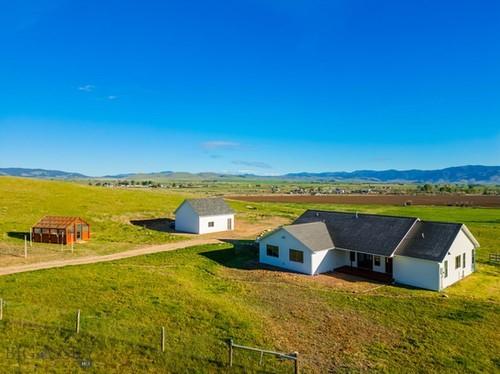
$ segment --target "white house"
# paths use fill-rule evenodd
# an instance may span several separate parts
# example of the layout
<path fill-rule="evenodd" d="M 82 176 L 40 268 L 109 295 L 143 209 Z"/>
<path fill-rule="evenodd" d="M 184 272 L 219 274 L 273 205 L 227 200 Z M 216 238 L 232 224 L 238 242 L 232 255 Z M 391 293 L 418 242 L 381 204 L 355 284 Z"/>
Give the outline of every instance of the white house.
<path fill-rule="evenodd" d="M 201 198 L 197 199 L 187 199 L 175 210 L 175 229 L 176 231 L 200 234 L 210 233 L 224 231 L 234 230 L 234 212 L 226 203 L 222 198 Z"/>
<path fill-rule="evenodd" d="M 345 272 L 427 289 L 440 291 L 470 274 L 475 270 L 475 250 L 480 245 L 464 224 L 455 223 L 423 221 L 418 218 L 308 210 L 291 225 L 284 226 L 259 238 L 259 258 L 261 263 L 275 266 L 310 275 L 334 271 Z"/>

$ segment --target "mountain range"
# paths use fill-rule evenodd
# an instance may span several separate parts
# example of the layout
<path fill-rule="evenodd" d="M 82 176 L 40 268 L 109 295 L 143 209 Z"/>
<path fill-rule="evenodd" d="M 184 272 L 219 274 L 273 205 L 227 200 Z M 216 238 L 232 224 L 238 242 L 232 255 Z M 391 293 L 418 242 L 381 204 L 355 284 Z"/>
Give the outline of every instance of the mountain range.
<path fill-rule="evenodd" d="M 99 179 L 158 180 L 260 180 L 264 179 L 273 180 L 304 181 L 345 181 L 423 183 L 467 183 L 500 184 L 500 166 L 467 165 L 434 170 L 421 170 L 417 169 L 405 170 L 397 170 L 393 169 L 380 171 L 374 170 L 361 170 L 350 172 L 322 172 L 316 173 L 306 172 L 292 173 L 276 176 L 261 176 L 253 174 L 228 174 L 209 172 L 197 173 L 166 171 L 151 173 L 131 173 L 91 177 L 80 173 L 55 170 L 16 168 L 0 168 L 0 175 L 49 179 Z"/>

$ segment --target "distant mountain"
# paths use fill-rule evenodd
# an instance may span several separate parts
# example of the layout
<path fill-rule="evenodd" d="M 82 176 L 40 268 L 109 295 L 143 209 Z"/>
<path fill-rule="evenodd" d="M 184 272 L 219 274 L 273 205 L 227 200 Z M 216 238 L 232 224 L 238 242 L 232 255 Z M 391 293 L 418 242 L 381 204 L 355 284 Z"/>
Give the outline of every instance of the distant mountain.
<path fill-rule="evenodd" d="M 0 168 L 0 175 L 23 177 L 39 178 L 48 179 L 54 178 L 55 179 L 72 179 L 89 178 L 89 177 L 79 173 L 73 172 L 68 172 L 56 170 L 35 169 L 19 168 Z"/>
<path fill-rule="evenodd" d="M 422 183 L 426 182 L 433 183 L 500 183 L 500 166 L 491 166 L 469 165 L 435 170 L 420 170 L 416 169 L 408 170 L 385 170 L 381 171 L 367 170 L 362 170 L 350 172 L 334 172 L 312 173 L 306 172 L 285 174 L 283 178 L 294 180 L 343 180 L 362 181 L 385 182 L 415 182 Z"/>
<path fill-rule="evenodd" d="M 151 173 L 128 173 L 98 177 L 91 177 L 78 173 L 74 173 L 55 170 L 10 168 L 0 168 L 0 175 L 53 179 L 117 179 L 162 181 L 185 180 L 199 181 L 204 180 L 263 180 L 316 181 L 399 182 L 408 183 L 467 183 L 500 184 L 500 166 L 467 165 L 436 170 L 420 170 L 416 169 L 408 170 L 385 170 L 381 171 L 369 170 L 362 170 L 350 172 L 328 172 L 312 173 L 308 172 L 292 173 L 279 176 L 262 176 L 251 174 L 244 174 L 238 175 L 209 172 L 197 173 L 166 171 Z"/>

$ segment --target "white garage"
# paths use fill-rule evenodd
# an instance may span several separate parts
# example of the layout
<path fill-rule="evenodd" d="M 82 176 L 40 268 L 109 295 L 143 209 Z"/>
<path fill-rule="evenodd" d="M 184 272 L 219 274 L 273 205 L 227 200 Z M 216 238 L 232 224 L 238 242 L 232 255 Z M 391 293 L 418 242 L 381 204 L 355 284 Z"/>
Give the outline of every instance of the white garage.
<path fill-rule="evenodd" d="M 222 198 L 200 198 L 196 199 L 187 199 L 175 210 L 175 231 L 199 234 L 213 233 L 217 232 L 234 230 L 235 221 L 234 220 L 235 213 Z"/>

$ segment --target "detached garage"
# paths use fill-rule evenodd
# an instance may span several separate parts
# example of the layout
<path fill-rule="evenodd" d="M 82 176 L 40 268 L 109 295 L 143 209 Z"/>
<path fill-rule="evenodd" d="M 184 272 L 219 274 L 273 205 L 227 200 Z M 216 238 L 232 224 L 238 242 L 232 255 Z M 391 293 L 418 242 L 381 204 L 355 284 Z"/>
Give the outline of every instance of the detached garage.
<path fill-rule="evenodd" d="M 222 198 L 199 198 L 197 199 L 187 199 L 175 210 L 175 231 L 200 234 L 234 230 L 234 212 Z"/>

